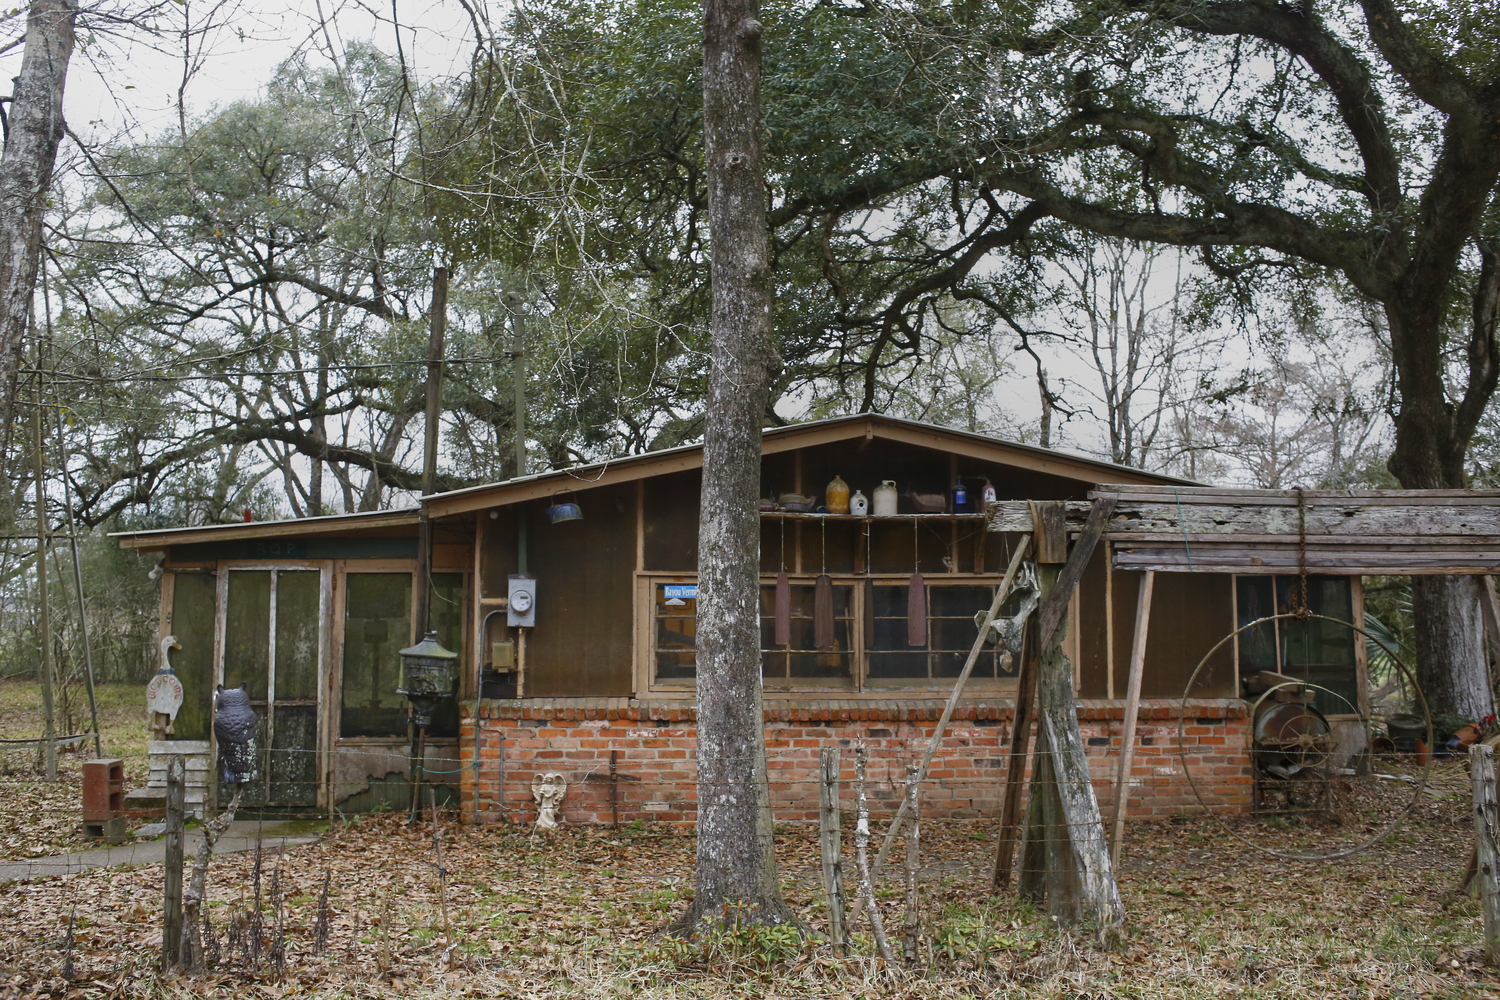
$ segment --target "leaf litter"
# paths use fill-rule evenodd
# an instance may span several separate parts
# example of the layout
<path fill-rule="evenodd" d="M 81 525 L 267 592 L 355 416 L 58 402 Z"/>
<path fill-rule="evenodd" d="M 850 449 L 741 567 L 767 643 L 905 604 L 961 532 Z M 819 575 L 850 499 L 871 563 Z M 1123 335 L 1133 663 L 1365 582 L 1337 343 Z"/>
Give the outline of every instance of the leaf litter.
<path fill-rule="evenodd" d="M 407 825 L 404 815 L 374 814 L 334 826 L 313 843 L 258 858 L 254 852 L 216 857 L 210 873 L 211 969 L 199 978 L 159 969 L 162 866 L 101 870 L 0 887 L 0 1000 L 40 997 L 96 998 L 216 996 L 626 998 L 759 996 L 849 999 L 864 997 L 1174 997 L 1445 996 L 1500 1000 L 1500 976 L 1482 963 L 1479 901 L 1454 891 L 1472 842 L 1461 795 L 1426 797 L 1395 835 L 1352 859 L 1318 863 L 1282 861 L 1242 846 L 1205 818 L 1134 825 L 1119 880 L 1128 911 L 1126 928 L 1111 948 L 1059 927 L 1012 891 L 990 894 L 994 839 L 989 823 L 924 823 L 922 943 L 916 964 L 881 969 L 863 925 L 856 928 L 853 956 L 838 959 L 821 935 L 826 926 L 815 828 L 782 827 L 777 838 L 782 890 L 810 932 L 681 945 L 658 933 L 691 900 L 695 839 L 660 827 L 572 827 L 547 835 L 506 825 L 474 827 L 442 818 L 443 899 L 430 821 Z M 900 924 L 900 872 L 890 872 L 880 895 L 889 922 Z"/>

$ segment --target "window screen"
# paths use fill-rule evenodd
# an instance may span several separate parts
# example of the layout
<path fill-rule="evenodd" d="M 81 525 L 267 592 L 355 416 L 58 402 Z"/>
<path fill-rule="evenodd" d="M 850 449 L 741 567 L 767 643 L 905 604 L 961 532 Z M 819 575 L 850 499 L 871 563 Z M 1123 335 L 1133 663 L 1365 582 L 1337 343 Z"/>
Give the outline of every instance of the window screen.
<path fill-rule="evenodd" d="M 1353 622 L 1353 597 L 1348 577 L 1309 576 L 1307 602 L 1310 612 L 1338 621 L 1281 619 L 1263 623 L 1240 633 L 1238 640 L 1239 669 L 1242 676 L 1266 669 L 1296 677 L 1316 686 L 1314 706 L 1326 715 L 1358 713 L 1354 630 L 1338 622 Z M 1243 626 L 1262 618 L 1290 613 L 1301 605 L 1300 578 L 1293 576 L 1237 577 L 1237 626 Z"/>
<path fill-rule="evenodd" d="M 871 641 L 868 650 L 870 686 L 902 686 L 917 681 L 956 678 L 962 671 L 977 633 L 975 613 L 987 611 L 996 594 L 994 585 L 931 583 L 927 584 L 927 644 L 917 647 L 908 645 L 908 585 L 873 585 Z M 982 650 L 971 677 L 978 679 L 996 679 L 1014 675 L 1015 663 L 1008 672 L 1001 668 L 1001 650 L 989 645 Z M 1015 613 L 1020 602 L 1014 598 L 1001 609 L 1002 616 Z"/>
<path fill-rule="evenodd" d="M 833 645 L 822 648 L 817 647 L 815 639 L 815 585 L 798 583 L 790 586 L 790 643 L 783 646 L 775 644 L 775 585 L 762 586 L 760 608 L 762 665 L 764 682 L 768 687 L 787 686 L 852 686 L 854 661 L 853 636 L 856 620 L 852 585 L 839 583 L 831 587 L 834 624 Z"/>
<path fill-rule="evenodd" d="M 397 693 L 400 676 L 398 651 L 410 644 L 412 578 L 410 573 L 349 573 L 346 582 L 340 734 L 345 737 L 368 736 L 405 736 L 407 729 L 408 702 L 405 696 Z"/>

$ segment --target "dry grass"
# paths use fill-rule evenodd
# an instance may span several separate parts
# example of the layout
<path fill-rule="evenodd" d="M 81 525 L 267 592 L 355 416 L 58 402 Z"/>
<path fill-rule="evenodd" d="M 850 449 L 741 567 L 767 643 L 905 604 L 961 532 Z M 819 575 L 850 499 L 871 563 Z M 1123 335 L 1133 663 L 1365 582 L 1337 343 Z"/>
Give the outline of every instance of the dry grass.
<path fill-rule="evenodd" d="M 81 761 L 95 756 L 91 740 L 59 757 L 59 780 L 46 782 L 38 750 L 0 750 L 0 861 L 78 850 L 94 845 L 83 838 L 79 830 L 81 797 Z M 97 687 L 103 754 L 124 758 L 127 789 L 144 784 L 147 775 L 146 746 L 147 735 L 144 686 L 130 684 L 108 684 Z M 35 681 L 0 680 L 0 739 L 37 739 L 43 734 L 42 696 Z"/>
<path fill-rule="evenodd" d="M 820 939 L 746 933 L 704 950 L 662 941 L 655 933 L 691 897 L 694 840 L 649 829 L 570 829 L 548 838 L 506 828 L 445 826 L 446 887 L 440 898 L 430 824 L 409 827 L 392 815 L 368 817 L 280 858 L 262 858 L 257 909 L 252 854 L 215 862 L 211 910 L 224 958 L 206 980 L 163 977 L 154 970 L 160 919 L 160 868 L 95 872 L 0 890 L 0 998 L 40 995 L 119 996 L 260 995 L 609 998 L 708 997 L 1057 997 L 1500 997 L 1500 980 L 1479 965 L 1480 917 L 1476 900 L 1453 892 L 1471 842 L 1462 798 L 1429 795 L 1399 834 L 1352 860 L 1323 864 L 1276 861 L 1242 847 L 1208 820 L 1142 825 L 1132 831 L 1121 883 L 1130 918 L 1113 950 L 1062 931 L 1011 892 L 994 898 L 985 888 L 994 844 L 983 827 L 929 823 L 924 841 L 922 958 L 918 965 L 881 971 L 860 934 L 860 955 L 840 961 Z M 778 838 L 783 887 L 792 906 L 815 932 L 824 926 L 814 833 L 796 828 Z M 330 883 L 327 948 L 316 947 L 318 896 L 326 873 Z M 893 883 L 885 900 L 888 926 L 899 925 L 900 891 Z M 260 957 L 246 957 L 256 918 Z M 72 948 L 66 946 L 67 915 L 76 910 Z M 280 970 L 271 957 L 279 941 L 286 956 Z M 60 978 L 70 954 L 74 979 Z M 1460 774 L 1438 783 L 1461 789 Z"/>

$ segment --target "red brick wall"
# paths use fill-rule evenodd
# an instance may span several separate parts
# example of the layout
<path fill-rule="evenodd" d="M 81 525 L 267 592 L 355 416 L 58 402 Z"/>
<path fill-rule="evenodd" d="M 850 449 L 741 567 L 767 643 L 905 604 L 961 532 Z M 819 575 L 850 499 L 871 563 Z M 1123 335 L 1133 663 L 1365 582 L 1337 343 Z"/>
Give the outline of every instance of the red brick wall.
<path fill-rule="evenodd" d="M 569 783 L 562 816 L 569 823 L 608 823 L 611 818 L 610 752 L 615 756 L 618 819 L 691 825 L 696 812 L 695 713 L 690 704 L 610 699 L 539 699 L 479 703 L 479 768 L 463 767 L 463 816 L 477 816 L 481 822 L 532 822 L 536 816 L 530 790 L 533 776 L 550 771 L 561 773 Z M 768 704 L 765 715 L 770 789 L 778 822 L 816 822 L 818 797 L 817 774 L 820 748 L 832 745 L 842 748 L 844 808 L 852 808 L 854 747 L 862 742 L 869 750 L 870 805 L 875 816 L 888 814 L 898 807 L 906 764 L 920 759 L 941 713 L 940 702 L 842 702 L 800 705 Z M 1010 705 L 963 705 L 956 711 L 922 789 L 922 815 L 934 818 L 977 819 L 996 816 L 1011 728 Z M 1251 792 L 1248 726 L 1243 702 L 1214 700 L 1190 704 L 1182 735 L 1193 779 L 1204 802 L 1229 811 L 1248 810 Z M 1159 818 L 1202 811 L 1178 752 L 1178 702 L 1146 702 L 1141 708 L 1128 811 L 1131 818 Z M 1080 726 L 1102 808 L 1111 808 L 1123 710 L 1119 702 L 1087 701 L 1079 703 Z M 460 743 L 464 765 L 473 765 L 475 749 L 474 702 L 464 704 Z"/>

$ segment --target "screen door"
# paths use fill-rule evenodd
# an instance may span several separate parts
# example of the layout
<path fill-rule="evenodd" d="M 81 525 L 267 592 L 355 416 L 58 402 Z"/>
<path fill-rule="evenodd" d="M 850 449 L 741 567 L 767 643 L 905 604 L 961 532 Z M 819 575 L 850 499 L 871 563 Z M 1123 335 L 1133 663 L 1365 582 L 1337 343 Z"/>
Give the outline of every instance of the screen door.
<path fill-rule="evenodd" d="M 316 806 L 318 798 L 318 695 L 322 646 L 321 621 L 322 572 L 315 569 L 229 569 L 227 575 L 223 668 L 223 683 L 227 688 L 245 683 L 259 721 L 257 740 L 261 764 L 257 780 L 242 791 L 242 805 Z"/>

